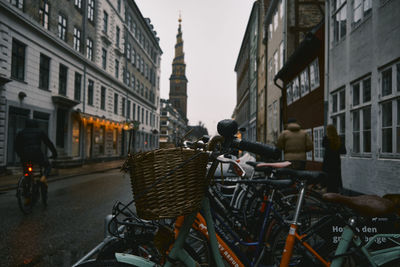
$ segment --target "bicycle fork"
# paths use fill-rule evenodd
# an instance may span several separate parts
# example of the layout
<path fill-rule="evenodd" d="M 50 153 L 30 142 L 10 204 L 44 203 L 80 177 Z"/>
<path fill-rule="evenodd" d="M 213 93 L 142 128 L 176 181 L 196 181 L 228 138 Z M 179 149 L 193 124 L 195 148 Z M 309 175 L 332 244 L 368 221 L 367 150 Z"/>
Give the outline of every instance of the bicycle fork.
<path fill-rule="evenodd" d="M 282 255 L 282 258 L 280 263 L 280 267 L 285 267 L 289 266 L 290 260 L 291 259 L 296 238 L 296 232 L 298 225 L 298 220 L 300 212 L 304 197 L 305 190 L 305 186 L 306 186 L 305 182 L 301 182 L 301 187 L 300 194 L 297 200 L 296 208 L 293 220 L 291 223 L 285 245 Z"/>

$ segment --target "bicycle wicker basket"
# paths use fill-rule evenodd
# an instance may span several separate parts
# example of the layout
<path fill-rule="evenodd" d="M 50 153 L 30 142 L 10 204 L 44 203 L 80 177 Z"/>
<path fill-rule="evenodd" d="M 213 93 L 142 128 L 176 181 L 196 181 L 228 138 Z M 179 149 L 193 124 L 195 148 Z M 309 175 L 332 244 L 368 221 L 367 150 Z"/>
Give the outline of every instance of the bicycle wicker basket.
<path fill-rule="evenodd" d="M 130 169 L 131 184 L 138 216 L 143 219 L 152 220 L 167 218 L 173 218 L 182 215 L 186 215 L 199 208 L 209 182 L 206 177 L 206 170 L 208 159 L 208 154 L 204 152 L 190 149 L 174 148 L 168 148 L 139 153 L 129 157 L 128 162 Z"/>

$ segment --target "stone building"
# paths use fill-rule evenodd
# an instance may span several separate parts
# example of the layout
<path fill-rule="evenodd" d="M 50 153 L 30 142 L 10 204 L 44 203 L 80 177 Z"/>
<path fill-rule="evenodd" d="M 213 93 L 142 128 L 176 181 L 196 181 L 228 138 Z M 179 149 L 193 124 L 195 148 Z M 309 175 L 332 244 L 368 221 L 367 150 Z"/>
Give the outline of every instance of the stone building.
<path fill-rule="evenodd" d="M 325 14 L 326 28 L 326 38 L 325 100 L 328 104 L 327 123 L 334 124 L 345 141 L 347 153 L 342 159 L 342 179 L 345 188 L 356 192 L 382 195 L 386 193 L 398 193 L 400 189 L 399 179 L 400 175 L 400 45 L 400 1 L 387 0 L 377 1 L 368 0 L 362 1 L 331 0 L 327 2 Z"/>
<path fill-rule="evenodd" d="M 138 137 L 135 149 L 147 150 L 158 146 L 159 96 L 159 74 L 161 50 L 159 46 L 159 41 L 148 19 L 144 19 L 134 1 L 95 1 L 91 0 L 85 1 L 27 1 L 0 1 L 0 50 L 0 77 L 2 77 L 1 106 L 4 116 L 0 117 L 1 126 L 0 143 L 4 145 L 0 152 L 0 166 L 10 166 L 18 163 L 13 144 L 16 133 L 24 127 L 26 118 L 32 118 L 38 121 L 40 126 L 54 142 L 59 153 L 58 164 L 63 165 L 79 164 L 89 160 L 105 160 L 126 155 L 128 148 L 128 130 L 134 121 L 141 124 L 135 131 Z M 140 62 L 140 67 L 131 62 L 134 48 L 136 62 Z M 135 22 L 137 33 L 130 27 Z M 139 80 L 140 91 L 136 89 Z M 136 86 L 132 86 L 134 78 Z"/>

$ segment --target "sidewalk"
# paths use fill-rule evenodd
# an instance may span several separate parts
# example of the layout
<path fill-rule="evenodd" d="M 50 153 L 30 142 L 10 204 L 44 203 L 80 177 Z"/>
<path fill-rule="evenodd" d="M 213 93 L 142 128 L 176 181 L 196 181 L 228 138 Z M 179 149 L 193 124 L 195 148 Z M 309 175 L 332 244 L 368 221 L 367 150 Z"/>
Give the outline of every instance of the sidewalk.
<path fill-rule="evenodd" d="M 81 166 L 77 167 L 65 168 L 56 168 L 52 170 L 52 172 L 48 178 L 48 182 L 50 183 L 57 180 L 68 178 L 95 173 L 107 171 L 113 169 L 120 169 L 126 159 L 119 159 L 121 160 L 108 161 L 104 162 L 100 162 L 85 164 Z M 15 189 L 19 178 L 22 174 L 15 174 L 13 175 L 6 175 L 0 176 L 0 191 Z"/>

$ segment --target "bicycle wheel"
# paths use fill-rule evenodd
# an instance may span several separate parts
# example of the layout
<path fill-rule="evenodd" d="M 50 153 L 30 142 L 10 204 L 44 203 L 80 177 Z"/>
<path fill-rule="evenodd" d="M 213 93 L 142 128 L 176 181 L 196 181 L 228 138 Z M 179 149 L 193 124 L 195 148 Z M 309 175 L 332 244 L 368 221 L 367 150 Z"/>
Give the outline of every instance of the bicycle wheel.
<path fill-rule="evenodd" d="M 32 212 L 32 210 L 34 203 L 34 187 L 32 181 L 32 177 L 28 176 L 21 176 L 18 182 L 17 189 L 16 197 L 17 195 L 18 204 L 20 209 L 24 214 L 28 214 Z"/>
<path fill-rule="evenodd" d="M 76 267 L 125 267 L 129 266 L 132 267 L 132 265 L 118 262 L 115 260 L 91 260 L 78 264 L 80 265 L 76 265 Z"/>

